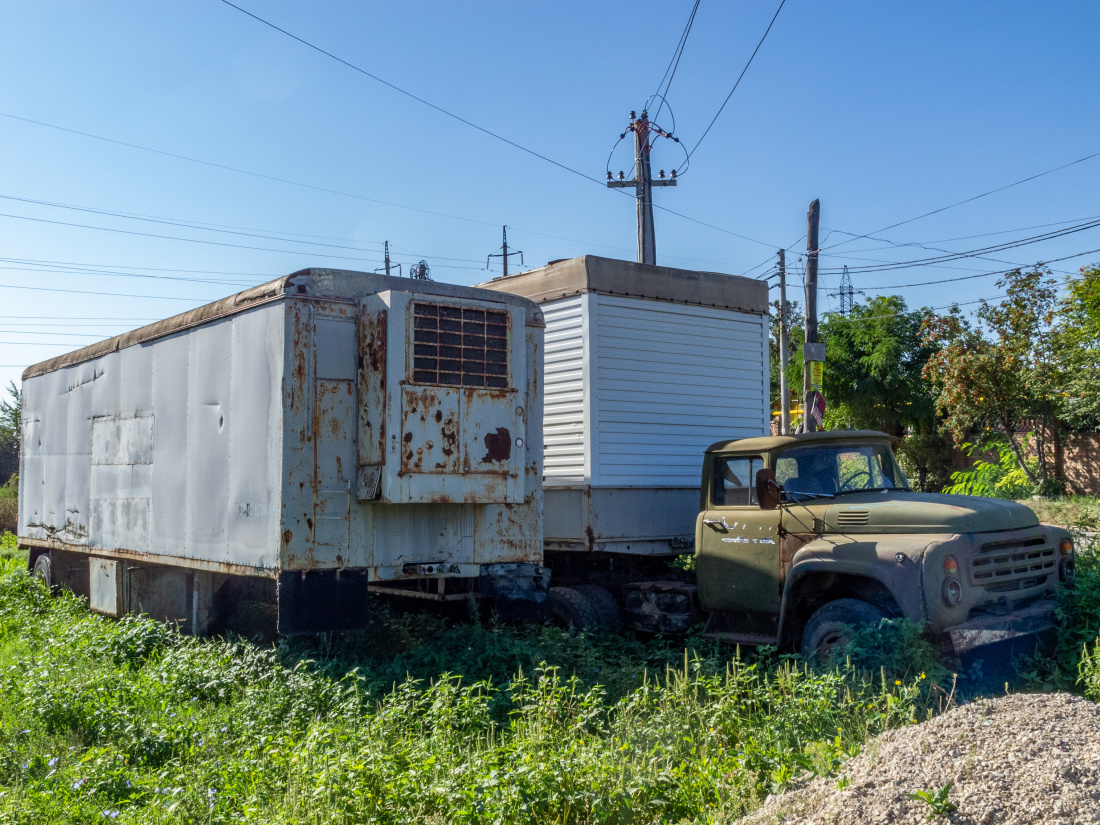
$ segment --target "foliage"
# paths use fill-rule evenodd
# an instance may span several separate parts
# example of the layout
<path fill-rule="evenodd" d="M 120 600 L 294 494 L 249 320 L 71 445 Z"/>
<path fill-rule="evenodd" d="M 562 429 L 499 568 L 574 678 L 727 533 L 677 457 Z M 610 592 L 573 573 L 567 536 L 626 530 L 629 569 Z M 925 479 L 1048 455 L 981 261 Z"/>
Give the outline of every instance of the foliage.
<path fill-rule="evenodd" d="M 107 620 L 88 614 L 82 602 L 68 595 L 53 599 L 26 573 L 9 568 L 0 579 L 0 820 L 7 822 L 308 822 L 641 822 L 735 818 L 806 772 L 831 773 L 871 735 L 917 718 L 918 689 L 861 676 L 853 670 L 812 672 L 790 659 L 736 656 L 729 649 L 691 650 L 655 672 L 628 646 L 611 670 L 592 681 L 551 663 L 516 671 L 510 679 L 479 679 L 442 670 L 429 679 L 405 679 L 382 690 L 369 664 L 355 670 L 233 640 L 195 640 L 143 619 Z M 614 663 L 616 656 L 584 636 L 547 628 L 481 628 L 508 647 L 554 638 L 584 672 L 586 659 Z M 433 642 L 452 651 L 471 635 L 450 636 L 450 629 Z M 400 647 L 400 633 L 415 631 L 413 619 L 382 644 Z M 622 686 L 616 699 L 601 682 L 605 675 Z M 331 639 L 337 652 L 349 639 Z M 658 640 L 655 656 L 668 652 Z"/>
<path fill-rule="evenodd" d="M 949 782 L 936 791 L 925 790 L 904 794 L 907 798 L 917 801 L 924 801 L 931 808 L 926 818 L 931 819 L 948 814 L 957 810 L 957 806 L 948 798 L 953 785 Z"/>
<path fill-rule="evenodd" d="M 14 382 L 9 382 L 8 393 L 12 400 L 8 401 L 0 400 L 0 447 L 18 445 L 21 435 L 21 419 L 22 395 L 20 390 Z"/>
<path fill-rule="evenodd" d="M 950 436 L 934 428 L 924 432 L 918 431 L 908 433 L 897 445 L 895 451 L 899 462 L 913 487 L 923 492 L 941 492 L 951 481 L 954 458 L 954 445 Z"/>
<path fill-rule="evenodd" d="M 822 322 L 820 337 L 827 345 L 827 365 L 824 378 L 824 395 L 828 399 L 827 426 L 833 428 L 877 429 L 900 437 L 909 429 L 928 431 L 935 427 L 935 402 L 922 379 L 922 369 L 936 348 L 921 338 L 920 331 L 930 314 L 928 310 L 909 312 L 903 298 L 895 295 L 877 297 L 854 307 L 848 317 L 828 313 Z"/>
<path fill-rule="evenodd" d="M 1037 485 L 1048 476 L 1047 455 L 1042 433 L 1059 429 L 1055 400 L 1060 375 L 1051 345 L 1056 302 L 1055 282 L 1048 271 L 1037 267 L 1029 271 L 1015 270 L 997 281 L 1007 294 L 999 304 L 983 303 L 977 314 L 992 336 L 988 338 L 981 329 L 971 326 L 955 308 L 949 315 L 930 318 L 924 329 L 924 341 L 939 347 L 923 371 L 935 390 L 937 405 L 945 417 L 945 425 L 960 443 L 972 433 L 999 432 L 1031 484 Z M 1018 431 L 1025 421 L 1039 421 L 1042 426 L 1036 430 L 1039 462 L 1037 474 L 1024 461 Z"/>
<path fill-rule="evenodd" d="M 932 691 L 949 681 L 950 673 L 943 663 L 939 652 L 925 634 L 923 626 L 905 619 L 885 619 L 876 626 L 864 626 L 854 630 L 848 643 L 834 655 L 848 667 L 860 672 L 879 672 L 899 682 L 916 684 L 925 691 Z"/>
<path fill-rule="evenodd" d="M 0 534 L 6 531 L 16 532 L 17 528 L 18 500 L 18 475 L 13 475 L 0 488 Z"/>
<path fill-rule="evenodd" d="M 1059 308 L 1059 321 L 1053 335 L 1052 348 L 1061 367 L 1062 385 L 1058 400 L 1059 417 L 1069 428 L 1081 431 L 1100 429 L 1100 395 L 1096 387 L 1096 378 L 1100 373 L 1100 264 L 1081 269 L 1080 277 L 1067 279 L 1065 294 Z"/>
<path fill-rule="evenodd" d="M 1047 523 L 1093 531 L 1100 531 L 1100 499 L 1094 496 L 1069 496 L 1058 499 L 1027 500 L 1019 502 L 1034 510 L 1040 521 Z"/>
<path fill-rule="evenodd" d="M 12 560 L 21 560 L 25 562 L 25 557 L 23 551 L 18 548 L 17 539 L 13 533 L 5 531 L 0 533 L 0 559 L 5 561 Z"/>
<path fill-rule="evenodd" d="M 962 448 L 964 453 L 974 460 L 970 468 L 955 472 L 951 476 L 953 483 L 943 489 L 945 493 L 980 496 L 1013 500 L 1032 496 L 1035 486 L 1020 464 L 1016 454 L 1003 439 L 990 439 L 981 445 L 974 443 L 963 443 Z M 991 453 L 996 457 L 992 462 L 980 457 Z M 1028 443 L 1025 437 L 1024 450 Z"/>

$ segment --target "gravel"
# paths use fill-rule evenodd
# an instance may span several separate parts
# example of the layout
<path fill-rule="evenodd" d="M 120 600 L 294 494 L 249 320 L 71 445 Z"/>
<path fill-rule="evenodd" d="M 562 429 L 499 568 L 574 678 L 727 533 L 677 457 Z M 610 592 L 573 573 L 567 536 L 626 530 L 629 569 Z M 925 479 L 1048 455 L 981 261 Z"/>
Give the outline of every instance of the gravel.
<path fill-rule="evenodd" d="M 867 743 L 862 753 L 843 766 L 841 783 L 851 780 L 842 790 L 836 777 L 821 777 L 783 795 L 769 797 L 762 807 L 739 821 L 743 825 L 851 825 L 869 823 L 904 825 L 932 822 L 964 825 L 1027 825 L 1100 823 L 1100 707 L 1083 698 L 1064 694 L 1018 695 L 969 703 L 923 723 L 884 733 Z M 938 790 L 952 782 L 948 797 L 958 810 L 938 817 L 926 802 L 907 798 L 906 794 Z"/>

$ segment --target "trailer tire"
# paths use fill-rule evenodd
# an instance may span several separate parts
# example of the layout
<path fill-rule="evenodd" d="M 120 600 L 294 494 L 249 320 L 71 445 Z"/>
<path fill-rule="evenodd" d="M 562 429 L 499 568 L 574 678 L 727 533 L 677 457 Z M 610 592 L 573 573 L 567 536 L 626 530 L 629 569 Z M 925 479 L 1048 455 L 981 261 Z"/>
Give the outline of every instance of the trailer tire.
<path fill-rule="evenodd" d="M 52 561 L 49 552 L 45 552 L 38 556 L 35 562 L 33 570 L 33 575 L 41 581 L 52 594 L 57 592 L 58 586 L 53 574 L 52 567 Z"/>
<path fill-rule="evenodd" d="M 597 609 L 590 599 L 576 589 L 569 587 L 551 587 L 546 598 L 546 610 L 548 618 L 556 624 L 569 628 L 580 630 L 597 630 L 601 624 Z"/>
<path fill-rule="evenodd" d="M 590 584 L 572 586 L 572 588 L 587 598 L 596 612 L 600 626 L 604 629 L 611 631 L 616 631 L 620 629 L 622 624 L 622 613 L 619 605 L 610 592 L 601 586 Z"/>
<path fill-rule="evenodd" d="M 805 660 L 816 663 L 825 663 L 836 652 L 843 648 L 851 638 L 854 630 L 861 625 L 876 624 L 886 617 L 885 613 L 876 606 L 858 599 L 845 598 L 829 602 L 814 612 L 807 622 L 802 634 L 800 651 Z"/>

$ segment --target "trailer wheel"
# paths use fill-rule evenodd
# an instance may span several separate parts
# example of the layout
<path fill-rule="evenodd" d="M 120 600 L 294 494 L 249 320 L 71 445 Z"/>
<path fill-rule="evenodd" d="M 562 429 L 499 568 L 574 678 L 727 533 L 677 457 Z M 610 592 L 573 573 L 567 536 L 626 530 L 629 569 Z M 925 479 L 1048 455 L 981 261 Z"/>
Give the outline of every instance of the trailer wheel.
<path fill-rule="evenodd" d="M 829 602 L 811 615 L 805 626 L 801 641 L 801 655 L 808 661 L 821 663 L 827 661 L 836 652 L 843 648 L 852 637 L 853 631 L 862 624 L 876 624 L 886 617 L 884 612 L 875 606 L 861 600 L 846 598 Z"/>
<path fill-rule="evenodd" d="M 41 581 L 51 593 L 56 593 L 58 588 L 52 570 L 52 563 L 50 554 L 48 552 L 40 554 L 34 564 L 33 575 Z"/>
<path fill-rule="evenodd" d="M 546 614 L 555 624 L 580 630 L 594 630 L 600 627 L 600 617 L 594 604 L 582 593 L 571 587 L 551 587 L 546 598 Z"/>
<path fill-rule="evenodd" d="M 588 584 L 584 585 L 577 585 L 572 588 L 587 598 L 596 612 L 600 626 L 606 630 L 617 631 L 622 626 L 622 614 L 618 603 L 609 591 L 598 585 Z"/>

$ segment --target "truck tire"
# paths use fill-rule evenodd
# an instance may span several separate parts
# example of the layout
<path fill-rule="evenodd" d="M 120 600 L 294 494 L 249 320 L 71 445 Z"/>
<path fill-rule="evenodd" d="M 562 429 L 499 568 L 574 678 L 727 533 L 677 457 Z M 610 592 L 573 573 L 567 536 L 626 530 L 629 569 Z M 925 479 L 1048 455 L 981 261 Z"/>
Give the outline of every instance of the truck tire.
<path fill-rule="evenodd" d="M 34 563 L 33 575 L 41 581 L 51 593 L 57 593 L 57 583 L 53 577 L 51 555 L 47 552 L 41 554 Z"/>
<path fill-rule="evenodd" d="M 551 587 L 546 598 L 546 614 L 555 624 L 579 630 L 595 630 L 600 628 L 600 617 L 594 604 L 583 594 L 573 587 Z"/>
<path fill-rule="evenodd" d="M 845 598 L 830 602 L 818 609 L 811 615 L 804 628 L 801 641 L 801 655 L 808 661 L 820 663 L 825 662 L 837 651 L 843 648 L 851 638 L 854 629 L 863 624 L 876 624 L 886 617 L 884 612 L 870 603 L 855 599 Z"/>
<path fill-rule="evenodd" d="M 600 626 L 604 629 L 611 631 L 616 631 L 620 629 L 622 624 L 622 613 L 619 605 L 610 592 L 599 585 L 587 584 L 573 586 L 573 589 L 585 596 L 596 612 Z"/>

